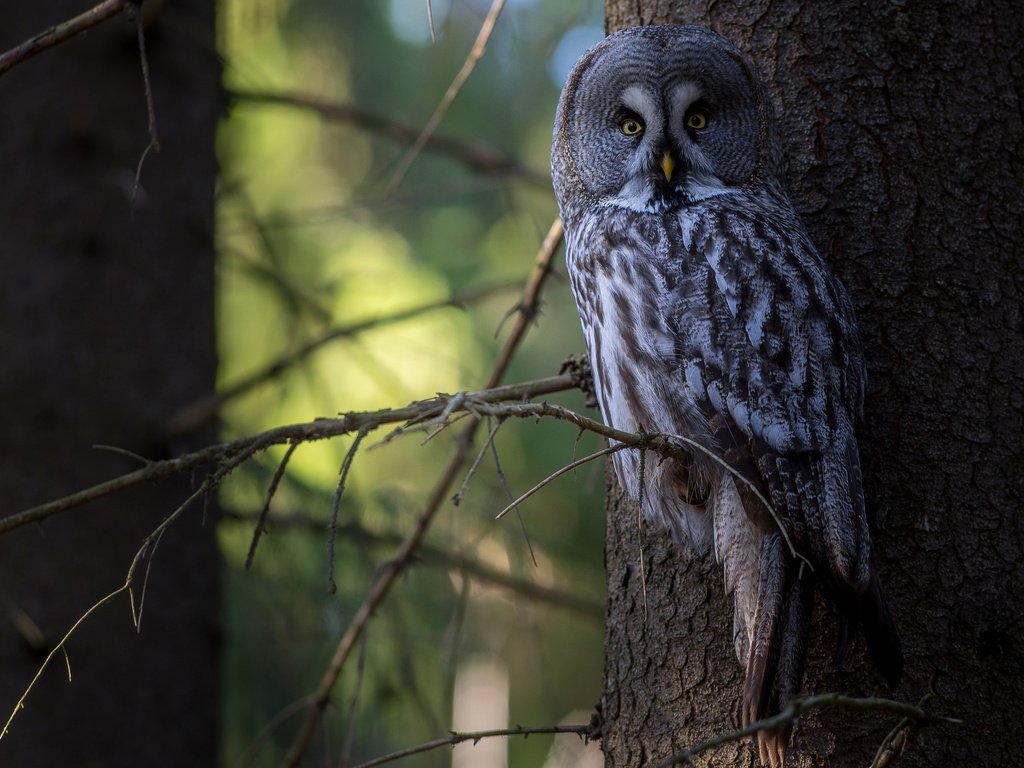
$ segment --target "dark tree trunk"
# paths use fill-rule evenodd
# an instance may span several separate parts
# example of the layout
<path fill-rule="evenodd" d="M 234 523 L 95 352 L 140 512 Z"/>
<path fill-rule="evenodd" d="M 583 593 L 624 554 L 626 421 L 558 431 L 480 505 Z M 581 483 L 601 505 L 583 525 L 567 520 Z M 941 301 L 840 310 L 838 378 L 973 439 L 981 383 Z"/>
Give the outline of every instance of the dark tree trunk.
<path fill-rule="evenodd" d="M 704 23 L 731 37 L 758 61 L 774 92 L 786 140 L 793 197 L 821 250 L 849 286 L 857 306 L 869 367 L 869 393 L 861 446 L 877 559 L 906 654 L 906 672 L 900 689 L 890 693 L 864 659 L 862 641 L 842 674 L 832 669 L 835 621 L 819 604 L 804 691 L 888 694 L 912 703 L 931 693 L 928 709 L 964 719 L 964 725 L 935 725 L 913 733 L 898 766 L 1017 765 L 1024 759 L 1024 640 L 1024 567 L 1022 412 L 1024 408 L 1024 243 L 1024 133 L 1021 122 L 1024 28 L 1020 4 L 1009 2 L 776 2 L 751 4 L 607 0 L 608 30 L 644 23 Z M 731 649 L 731 600 L 724 598 L 718 565 L 680 553 L 656 532 L 645 530 L 646 612 L 640 579 L 637 518 L 610 492 L 607 523 L 608 611 L 603 741 L 609 768 L 636 766 L 731 728 L 742 675 Z M 801 719 L 788 763 L 801 766 L 868 766 L 895 717 L 833 711 Z M 703 764 L 747 765 L 753 753 L 732 744 Z"/>
<path fill-rule="evenodd" d="M 147 143 L 146 105 L 134 24 L 121 17 L 12 69 L 0 79 L 0 147 L 3 151 L 0 190 L 0 401 L 3 405 L 0 474 L 4 514 L 44 502 L 134 468 L 130 458 L 90 447 L 108 443 L 156 459 L 189 446 L 164 444 L 157 436 L 165 415 L 213 387 L 215 374 L 212 215 L 215 174 L 214 127 L 220 108 L 219 64 L 213 46 L 214 4 L 200 0 L 167 3 L 147 29 L 147 47 L 163 151 L 147 158 L 134 214 L 130 202 L 137 163 Z M 218 719 L 217 562 L 212 521 L 197 510 L 174 526 L 159 545 L 151 568 L 140 634 L 134 632 L 127 598 L 118 599 L 88 620 L 66 646 L 73 682 L 60 656 L 32 691 L 0 747 L 0 764 L 15 766 L 176 766 L 216 764 Z M 145 535 L 189 494 L 188 479 L 113 497 L 0 537 L 0 704 L 4 721 L 47 652 L 91 604 L 123 583 L 131 558 Z M 5 3 L 0 45 L 4 49 L 87 8 L 80 0 Z"/>

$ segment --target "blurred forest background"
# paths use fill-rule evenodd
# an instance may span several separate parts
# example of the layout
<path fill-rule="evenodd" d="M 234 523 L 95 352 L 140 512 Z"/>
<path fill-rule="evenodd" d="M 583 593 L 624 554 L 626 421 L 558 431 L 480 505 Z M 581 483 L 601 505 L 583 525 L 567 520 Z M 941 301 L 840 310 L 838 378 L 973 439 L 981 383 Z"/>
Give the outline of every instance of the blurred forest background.
<path fill-rule="evenodd" d="M 356 445 L 350 436 L 271 448 L 201 450 L 274 427 L 485 387 L 508 343 L 516 349 L 504 383 L 547 378 L 584 345 L 558 250 L 535 317 L 523 290 L 556 212 L 547 174 L 551 124 L 559 88 L 573 61 L 604 33 L 598 0 L 108 0 L 56 0 L 5 7 L 1 52 L 0 317 L 0 491 L 0 698 L 11 714 L 0 744 L 0 763 L 22 766 L 355 765 L 456 731 L 587 723 L 602 692 L 602 462 L 581 465 L 496 521 L 507 501 L 601 444 L 562 422 L 507 420 L 481 453 L 498 424 L 482 421 L 472 448 L 457 439 L 465 421 L 440 432 L 412 431 L 382 445 L 386 427 Z M 915 764 L 1011 764 L 1019 752 L 1019 716 L 1020 440 L 1020 390 L 1019 263 L 1021 25 L 1009 3 L 964 12 L 958 3 L 825 4 L 607 3 L 610 27 L 656 20 L 717 20 L 778 79 L 812 232 L 843 266 L 861 315 L 875 389 L 864 461 L 908 656 L 907 693 L 935 695 L 966 725 L 921 737 Z M 618 554 L 645 545 L 612 514 L 609 540 L 609 658 L 654 683 L 610 700 L 602 734 L 610 766 L 640 741 L 642 754 L 660 754 L 669 743 L 721 732 L 738 669 L 731 662 L 682 678 L 688 655 L 665 652 L 699 634 L 704 648 L 730 631 L 723 603 L 701 606 L 709 621 L 648 623 L 645 600 L 614 604 L 632 569 Z M 402 765 L 511 768 L 601 766 L 601 753 L 575 735 L 532 735 L 443 748 L 406 759 Z M 840 712 L 831 720 L 805 719 L 798 735 L 825 755 L 876 752 L 877 738 Z M 409 153 L 499 7 L 484 53 L 421 152 Z M 50 48 L 43 30 L 79 13 L 90 31 Z M 700 569 L 660 568 L 648 586 L 706 583 Z M 341 476 L 344 484 L 333 551 L 326 540 Z M 835 688 L 825 661 L 805 687 Z M 270 488 L 268 529 L 247 566 Z M 590 415 L 578 391 L 549 397 Z M 475 456 L 480 458 L 458 506 L 451 501 Z M 332 660 L 347 647 L 341 678 L 331 685 Z M 441 497 L 422 546 L 414 537 Z M 676 692 L 655 691 L 661 679 L 680 683 Z"/>
<path fill-rule="evenodd" d="M 331 595 L 327 527 L 352 437 L 273 447 L 237 467 L 210 498 L 145 545 L 132 596 L 116 591 L 141 541 L 208 479 L 217 462 L 41 525 L 13 522 L 20 512 L 149 464 L 288 423 L 399 406 L 439 394 L 482 389 L 517 321 L 524 288 L 556 214 L 548 167 L 551 126 L 560 85 L 580 52 L 604 35 L 600 0 L 332 0 L 220 0 L 213 49 L 211 7 L 202 2 L 145 2 L 141 7 L 150 75 L 144 75 L 132 4 L 106 0 L 108 20 L 5 74 L 0 101 L 20 118 L 0 127 L 0 145 L 35 159 L 10 168 L 0 210 L 9 292 L 3 319 L 15 330 L 0 391 L 23 419 L 7 418 L 0 478 L 9 495 L 0 550 L 0 689 L 13 719 L 0 759 L 41 766 L 74 758 L 79 766 L 205 762 L 217 737 L 221 766 L 281 765 L 307 715 L 309 701 L 353 617 L 414 526 L 452 455 L 462 423 L 431 437 L 415 430 L 380 445 L 387 428 L 368 435 L 353 459 L 339 508 Z M 601 443 L 563 423 L 511 419 L 498 429 L 456 504 L 449 500 L 470 469 L 466 461 L 421 544 L 365 627 L 303 758 L 305 765 L 351 765 L 458 731 L 587 723 L 600 696 L 603 657 L 602 462 L 592 462 L 541 491 L 499 522 L 494 517 L 511 499 Z M 535 317 L 502 382 L 552 377 L 584 344 L 558 249 Z M 404 765 L 515 767 L 600 765 L 599 749 L 572 734 L 488 739 L 413 756 Z M 501 9 L 483 55 L 422 152 L 408 154 L 497 8 Z M 87 9 L 87 3 L 12 14 L 0 50 Z M 209 260 L 210 133 L 222 69 L 223 109 L 216 137 L 215 286 Z M 217 392 L 211 393 L 210 296 L 216 309 Z M 248 567 L 255 528 L 272 486 L 266 530 Z M 49 652 L 50 664 L 19 710 L 16 701 Z M 148 111 L 162 137 L 161 152 L 146 150 Z M 472 461 L 497 425 L 484 422 L 467 457 Z M 60 637 L 106 594 L 111 604 L 89 613 L 65 645 Z M 220 553 L 220 586 L 211 572 L 213 524 Z M 586 408 L 579 391 L 551 397 L 577 410 Z M 135 633 L 144 594 L 146 619 Z"/>
<path fill-rule="evenodd" d="M 218 29 L 230 106 L 217 137 L 221 176 L 217 205 L 219 380 L 221 393 L 325 333 L 453 297 L 465 297 L 462 308 L 441 307 L 331 341 L 223 405 L 221 438 L 225 440 L 338 412 L 394 407 L 438 393 L 477 389 L 483 386 L 541 241 L 556 214 L 547 172 L 551 125 L 560 84 L 580 52 L 603 36 L 602 6 L 598 0 L 508 1 L 478 65 L 436 132 L 455 148 L 445 153 L 428 144 L 399 183 L 394 182 L 411 144 L 402 127 L 417 131 L 430 117 L 472 47 L 491 4 L 489 0 L 432 0 L 433 42 L 425 0 L 222 0 Z M 417 565 L 405 574 L 368 626 L 357 660 L 347 665 L 314 751 L 335 762 L 346 751 L 352 763 L 459 730 L 586 722 L 600 695 L 602 660 L 602 462 L 590 464 L 531 498 L 520 510 L 527 537 L 514 517 L 493 518 L 510 501 L 500 473 L 516 496 L 599 443 L 564 424 L 506 423 L 495 439 L 500 468 L 486 455 L 458 507 L 448 504 L 437 517 Z M 344 628 L 382 565 L 411 527 L 451 450 L 454 428 L 423 446 L 420 432 L 367 451 L 385 432 L 370 436 L 354 460 L 340 508 L 336 563 L 337 595 L 327 594 L 325 530 L 342 463 L 352 440 L 338 439 L 299 446 L 273 499 L 269 527 L 249 571 L 244 568 L 255 520 L 284 449 L 280 447 L 240 467 L 222 489 L 219 540 L 224 559 L 223 764 L 234 765 L 279 712 L 315 687 Z M 553 375 L 567 355 L 584 349 L 560 254 L 556 278 L 547 282 L 540 314 L 505 380 L 511 383 Z M 492 740 L 456 748 L 456 766 L 585 766 L 569 735 Z M 253 764 L 277 765 L 294 736 L 294 718 L 259 745 Z M 447 748 L 405 761 L 409 765 L 450 766 L 453 752 Z M 574 392 L 560 399 L 578 410 L 583 398 Z"/>

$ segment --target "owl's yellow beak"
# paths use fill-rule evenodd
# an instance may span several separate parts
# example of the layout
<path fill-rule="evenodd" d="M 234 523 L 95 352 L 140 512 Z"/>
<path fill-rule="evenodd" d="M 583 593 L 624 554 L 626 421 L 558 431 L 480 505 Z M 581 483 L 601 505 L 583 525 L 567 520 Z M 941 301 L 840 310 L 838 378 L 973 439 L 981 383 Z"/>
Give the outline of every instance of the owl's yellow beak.
<path fill-rule="evenodd" d="M 674 170 L 675 162 L 670 152 L 667 151 L 663 153 L 660 163 L 660 166 L 663 172 L 667 182 L 670 182 Z"/>

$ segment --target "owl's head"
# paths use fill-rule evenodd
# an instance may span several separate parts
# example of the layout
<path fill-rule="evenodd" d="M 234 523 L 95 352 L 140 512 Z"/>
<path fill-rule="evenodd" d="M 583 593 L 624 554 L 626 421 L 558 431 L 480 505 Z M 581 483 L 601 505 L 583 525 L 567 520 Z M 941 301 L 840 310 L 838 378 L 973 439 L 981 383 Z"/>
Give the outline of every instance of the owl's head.
<path fill-rule="evenodd" d="M 618 205 L 640 211 L 667 210 L 720 194 L 755 188 L 780 177 L 780 153 L 773 112 L 763 81 L 748 58 L 726 38 L 700 26 L 665 25 L 632 28 L 613 34 L 587 51 L 573 68 L 561 94 L 554 130 L 551 167 L 559 204 L 587 201 Z"/>

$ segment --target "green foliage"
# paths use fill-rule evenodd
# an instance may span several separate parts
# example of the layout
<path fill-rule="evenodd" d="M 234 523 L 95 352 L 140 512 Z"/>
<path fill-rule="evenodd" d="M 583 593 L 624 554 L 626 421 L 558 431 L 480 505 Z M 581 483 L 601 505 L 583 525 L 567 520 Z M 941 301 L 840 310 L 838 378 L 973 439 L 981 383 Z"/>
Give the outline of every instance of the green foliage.
<path fill-rule="evenodd" d="M 425 151 L 392 195 L 384 190 L 407 147 L 367 121 L 332 122 L 311 110 L 242 98 L 235 100 L 218 136 L 222 178 L 218 202 L 220 379 L 224 389 L 333 325 L 357 322 L 499 282 L 522 283 L 556 208 L 546 185 L 469 169 L 455 159 Z M 369 436 L 355 457 L 340 509 L 334 565 L 338 594 L 328 596 L 326 528 L 339 470 L 351 440 L 302 445 L 295 452 L 271 505 L 273 515 L 298 517 L 303 525 L 271 525 L 248 572 L 244 568 L 254 523 L 283 450 L 243 467 L 223 488 L 220 539 L 225 558 L 225 679 L 223 764 L 232 766 L 274 716 L 313 689 L 375 574 L 413 524 L 451 451 L 452 428 L 423 446 L 418 432 L 367 451 L 382 434 Z M 353 763 L 443 735 L 452 727 L 452 689 L 460 665 L 479 657 L 496 661 L 510 679 L 508 720 L 487 726 L 556 724 L 574 710 L 591 710 L 600 693 L 602 628 L 599 615 L 584 616 L 466 576 L 458 567 L 425 555 L 401 579 L 368 626 L 363 649 L 347 665 L 313 752 L 334 766 L 351 727 Z M 433 1 L 437 43 L 426 32 L 426 0 L 224 0 L 220 13 L 227 88 L 234 92 L 281 92 L 352 104 L 417 128 L 427 122 L 472 45 L 489 3 L 476 0 Z M 221 414 L 225 439 L 338 412 L 394 407 L 435 394 L 481 388 L 503 338 L 503 320 L 518 299 L 517 286 L 461 309 L 440 309 L 331 343 L 226 405 Z M 480 63 L 438 130 L 440 134 L 497 151 L 545 177 L 559 66 L 600 36 L 600 3 L 590 0 L 546 3 L 509 1 Z M 600 602 L 602 590 L 601 464 L 589 465 L 549 486 L 521 507 L 537 563 L 535 567 L 514 515 L 493 519 L 509 498 L 489 457 L 473 478 L 460 505 L 443 508 L 428 537 L 430 548 L 470 557 L 490 569 Z M 512 492 L 519 494 L 564 464 L 600 446 L 563 424 L 507 423 L 496 436 L 497 453 Z M 568 285 L 556 276 L 544 290 L 544 310 L 505 380 L 511 382 L 553 375 L 564 358 L 584 348 Z M 509 767 L 544 766 L 552 739 L 533 737 L 509 742 Z M 277 766 L 303 714 L 274 729 L 251 764 Z M 405 760 L 401 765 L 451 765 L 450 749 Z M 583 409 L 580 394 L 552 398 Z"/>

